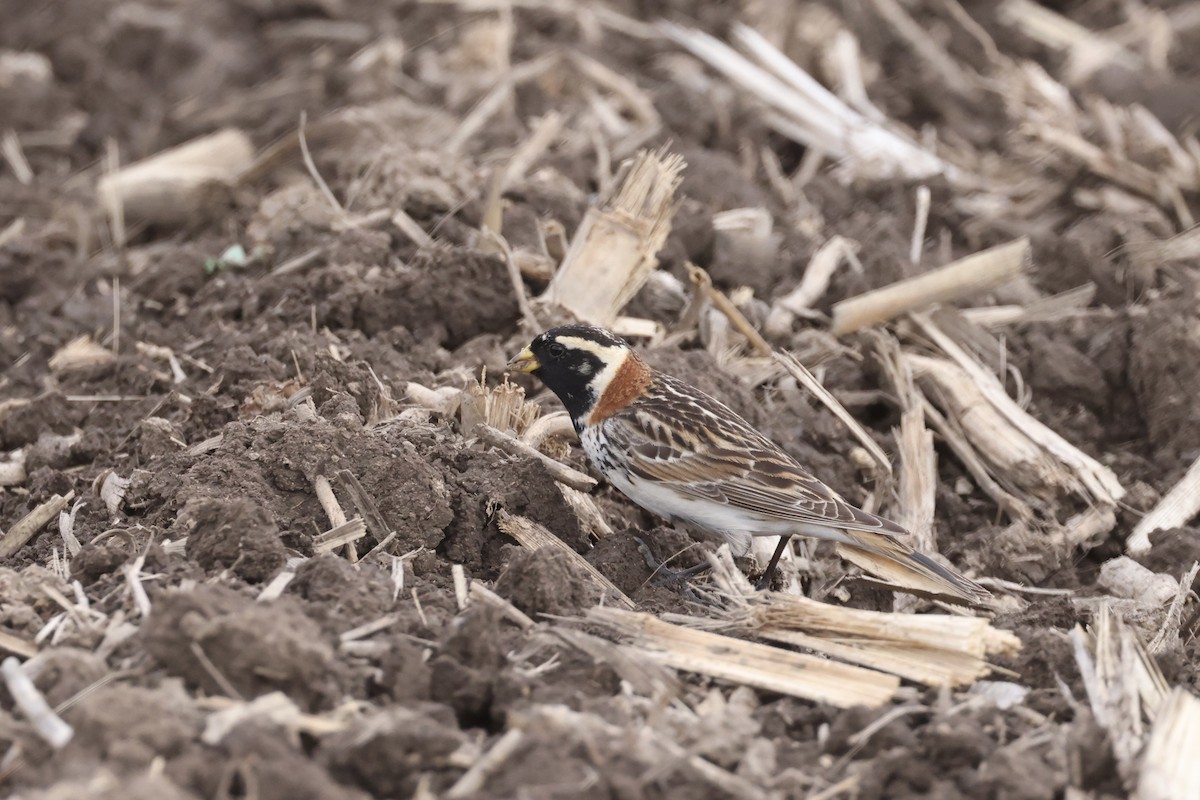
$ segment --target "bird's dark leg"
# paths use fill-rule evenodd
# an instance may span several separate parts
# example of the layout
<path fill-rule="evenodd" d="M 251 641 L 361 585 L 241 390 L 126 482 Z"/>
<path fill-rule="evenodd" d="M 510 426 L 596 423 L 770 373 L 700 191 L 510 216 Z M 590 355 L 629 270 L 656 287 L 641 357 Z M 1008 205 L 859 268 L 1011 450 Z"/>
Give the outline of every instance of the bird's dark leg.
<path fill-rule="evenodd" d="M 655 574 L 661 576 L 657 582 L 661 585 L 682 581 L 702 573 L 709 569 L 711 565 L 705 561 L 688 568 L 678 571 L 669 569 L 664 563 L 655 558 L 650 548 L 641 537 L 634 537 L 638 544 L 638 548 L 647 564 Z"/>
<path fill-rule="evenodd" d="M 790 541 L 791 535 L 781 535 L 779 543 L 770 560 L 768 566 L 756 585 L 757 589 L 762 590 L 769 589 L 780 558 L 785 549 Z"/>

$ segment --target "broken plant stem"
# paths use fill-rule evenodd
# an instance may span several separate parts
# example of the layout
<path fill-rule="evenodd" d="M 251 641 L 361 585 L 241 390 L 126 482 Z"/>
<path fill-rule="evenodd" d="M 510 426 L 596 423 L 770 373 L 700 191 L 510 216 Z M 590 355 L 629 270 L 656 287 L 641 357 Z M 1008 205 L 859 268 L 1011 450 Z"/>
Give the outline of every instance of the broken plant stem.
<path fill-rule="evenodd" d="M 533 310 L 526 292 L 523 277 L 506 240 L 499 233 L 486 226 L 481 230 L 481 235 L 484 241 L 492 245 L 505 263 L 511 282 L 518 307 L 527 325 L 531 331 L 542 331 L 542 326 Z"/>
<path fill-rule="evenodd" d="M 362 519 L 355 518 L 361 526 L 361 533 L 354 529 L 356 535 L 347 539 L 350 530 L 345 513 L 340 505 L 329 480 L 323 475 L 317 475 L 312 481 L 317 498 L 331 524 L 331 530 L 317 538 L 324 548 L 321 552 L 327 552 L 344 543 L 347 548 L 346 555 L 351 564 L 357 561 L 357 551 L 353 543 L 366 534 L 366 526 Z M 329 544 L 334 540 L 338 540 L 338 545 Z M 336 531 L 340 534 L 336 537 L 330 537 Z"/>
<path fill-rule="evenodd" d="M 773 352 L 773 358 L 779 363 L 807 390 L 815 396 L 845 424 L 871 456 L 878 466 L 883 475 L 892 475 L 892 466 L 886 454 L 870 435 L 849 413 L 844 407 L 795 356 L 785 351 Z"/>
<path fill-rule="evenodd" d="M 1127 542 L 1127 552 L 1134 554 L 1143 553 L 1151 549 L 1150 534 L 1157 530 L 1164 530 L 1183 526 L 1200 512 L 1200 456 L 1192 464 L 1183 477 L 1137 524 Z"/>
<path fill-rule="evenodd" d="M 62 749 L 73 738 L 74 730 L 52 710 L 44 697 L 24 671 L 20 662 L 14 657 L 9 656 L 0 665 L 0 670 L 10 695 L 40 737 L 56 750 Z"/>
<path fill-rule="evenodd" d="M 899 679 L 893 676 L 780 648 L 671 624 L 648 614 L 612 608 L 597 607 L 589 610 L 585 619 L 616 631 L 649 658 L 677 669 L 844 708 L 856 705 L 876 707 L 889 702 L 899 685 Z"/>
<path fill-rule="evenodd" d="M 351 546 L 358 540 L 366 536 L 367 530 L 363 518 L 356 517 L 330 529 L 324 533 L 314 538 L 313 543 L 313 551 L 318 554 L 332 551 L 344 545 Z"/>
<path fill-rule="evenodd" d="M 12 526 L 12 528 L 0 538 L 0 559 L 7 559 L 14 555 L 42 528 L 57 517 L 67 506 L 74 497 L 74 492 L 70 491 L 66 496 L 55 495 L 34 509 Z"/>
<path fill-rule="evenodd" d="M 748 340 L 755 351 L 761 355 L 770 355 L 773 351 L 772 347 L 749 321 L 728 296 L 713 286 L 711 278 L 705 270 L 689 262 L 686 265 L 689 277 L 699 292 L 704 293 L 715 308 L 727 317 L 734 328 Z"/>
<path fill-rule="evenodd" d="M 662 248 L 670 231 L 675 192 L 681 180 L 684 162 L 681 156 L 643 151 L 633 159 L 623 177 L 607 197 L 588 211 L 573 237 L 569 250 L 542 298 L 566 308 L 581 320 L 608 327 L 657 266 L 657 254 Z"/>
<path fill-rule="evenodd" d="M 835 335 L 842 335 L 888 321 L 906 312 L 922 309 L 935 304 L 950 302 L 991 290 L 1015 278 L 1025 267 L 1029 261 L 1030 244 L 1028 238 L 1023 238 L 971 255 L 940 268 L 834 304 L 832 331 Z"/>

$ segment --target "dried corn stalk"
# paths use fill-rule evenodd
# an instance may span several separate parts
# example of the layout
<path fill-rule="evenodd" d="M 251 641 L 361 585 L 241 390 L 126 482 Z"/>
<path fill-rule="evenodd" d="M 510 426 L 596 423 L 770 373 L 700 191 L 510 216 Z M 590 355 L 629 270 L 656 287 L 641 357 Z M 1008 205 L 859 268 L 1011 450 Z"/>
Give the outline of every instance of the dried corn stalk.
<path fill-rule="evenodd" d="M 611 326 L 621 310 L 637 292 L 657 265 L 657 257 L 670 231 L 675 196 L 685 164 L 681 156 L 642 151 L 632 161 L 610 195 L 588 211 L 576 232 L 563 262 L 541 299 L 564 307 L 581 320 L 604 326 Z"/>
<path fill-rule="evenodd" d="M 767 105 L 766 123 L 780 133 L 842 161 L 849 175 L 879 180 L 898 178 L 918 180 L 941 174 L 955 184 L 967 179 L 959 169 L 918 145 L 895 125 L 886 126 L 868 118 L 848 106 L 750 27 L 739 23 L 733 27 L 733 40 L 753 61 L 707 33 L 672 23 L 660 23 L 667 35 L 711 67 L 720 72 L 734 85 L 752 94 Z"/>
<path fill-rule="evenodd" d="M 1021 648 L 1021 640 L 1011 632 L 994 628 L 986 618 L 936 614 L 887 613 L 840 607 L 822 603 L 801 596 L 755 591 L 733 563 L 725 547 L 712 557 L 714 579 L 727 606 L 726 616 L 717 624 L 763 638 L 803 648 L 930 686 L 965 686 L 993 671 L 986 659 L 997 654 L 1010 655 Z M 714 621 L 693 617 L 669 617 L 684 624 L 712 625 Z"/>
<path fill-rule="evenodd" d="M 603 607 L 590 609 L 585 619 L 615 631 L 649 658 L 677 669 L 702 674 L 736 683 L 842 707 L 861 705 L 876 707 L 890 700 L 900 682 L 893 676 L 766 645 L 672 624 L 647 614 Z"/>
<path fill-rule="evenodd" d="M 1196 459 L 1182 478 L 1155 507 L 1139 521 L 1127 542 L 1127 551 L 1134 554 L 1146 552 L 1151 548 L 1150 535 L 1153 531 L 1183 526 L 1200 512 L 1200 458 Z"/>
<path fill-rule="evenodd" d="M 1112 611 L 1107 603 L 1102 603 L 1093 629 L 1086 634 L 1078 625 L 1070 634 L 1076 661 L 1081 672 L 1089 704 L 1096 720 L 1110 735 L 1119 772 L 1128 783 L 1136 777 L 1138 755 L 1147 736 L 1147 722 L 1155 722 L 1169 689 L 1157 663 L 1135 633 Z"/>
<path fill-rule="evenodd" d="M 927 394 L 966 437 L 970 445 L 982 459 L 989 473 L 1004 490 L 1019 497 L 1028 505 L 1045 509 L 1059 492 L 1081 490 L 1082 486 L 1071 472 L 1036 443 L 992 404 L 969 373 L 949 360 L 907 353 L 905 360 L 926 389 Z"/>
<path fill-rule="evenodd" d="M 957 369 L 948 369 L 945 361 L 915 357 L 914 368 L 918 374 L 927 373 L 948 393 L 957 396 L 962 414 L 975 413 L 978 420 L 994 427 L 986 436 L 964 424 L 964 428 L 977 446 L 988 446 L 999 457 L 1008 458 L 1009 468 L 1004 477 L 1012 483 L 1028 483 L 1031 476 L 1041 486 L 1069 488 L 1104 507 L 1113 507 L 1126 491 L 1113 471 L 1086 454 L 1028 413 L 1009 396 L 996 376 L 963 347 L 938 327 L 927 314 L 917 313 L 911 316 L 925 337 L 942 350 Z"/>
<path fill-rule="evenodd" d="M 1169 800 L 1200 797 L 1200 700 L 1183 687 L 1176 687 L 1162 704 L 1144 752 L 1139 772 L 1135 797 L 1139 800 Z"/>
<path fill-rule="evenodd" d="M 459 411 L 463 430 L 473 430 L 477 424 L 485 424 L 497 430 L 511 434 L 521 434 L 540 416 L 540 406 L 526 401 L 524 388 L 508 382 L 507 377 L 499 384 L 493 387 L 486 386 L 486 372 L 478 381 L 469 386 L 463 394 Z"/>
<path fill-rule="evenodd" d="M 925 308 L 937 303 L 949 302 L 991 290 L 1017 277 L 1029 262 L 1030 243 L 1027 237 L 973 254 L 940 268 L 834 304 L 832 331 L 835 335 L 841 335 L 884 322 L 909 311 Z"/>

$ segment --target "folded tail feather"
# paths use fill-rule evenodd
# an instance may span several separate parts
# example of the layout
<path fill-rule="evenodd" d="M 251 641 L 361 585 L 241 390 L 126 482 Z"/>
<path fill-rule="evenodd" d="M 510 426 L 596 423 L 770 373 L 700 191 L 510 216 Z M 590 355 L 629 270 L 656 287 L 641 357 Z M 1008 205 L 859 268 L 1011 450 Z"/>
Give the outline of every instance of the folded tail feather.
<path fill-rule="evenodd" d="M 880 556 L 910 572 L 919 576 L 940 589 L 942 593 L 975 603 L 984 602 L 992 596 L 985 588 L 904 543 L 890 535 L 864 531 L 842 531 L 848 541 L 843 546 L 872 555 Z"/>

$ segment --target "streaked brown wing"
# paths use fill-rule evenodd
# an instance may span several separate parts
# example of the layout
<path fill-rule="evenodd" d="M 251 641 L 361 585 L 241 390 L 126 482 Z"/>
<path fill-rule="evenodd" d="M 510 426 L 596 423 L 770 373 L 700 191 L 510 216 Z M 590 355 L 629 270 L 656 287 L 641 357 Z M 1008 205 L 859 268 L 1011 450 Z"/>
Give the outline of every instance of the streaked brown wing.
<path fill-rule="evenodd" d="M 628 408 L 604 421 L 605 432 L 615 450 L 625 458 L 627 466 L 635 475 L 667 484 L 683 494 L 736 507 L 768 518 L 882 533 L 904 533 L 903 529 L 891 522 L 853 507 L 835 494 L 775 444 L 767 440 L 727 406 L 674 379 L 659 376 L 649 392 Z"/>

